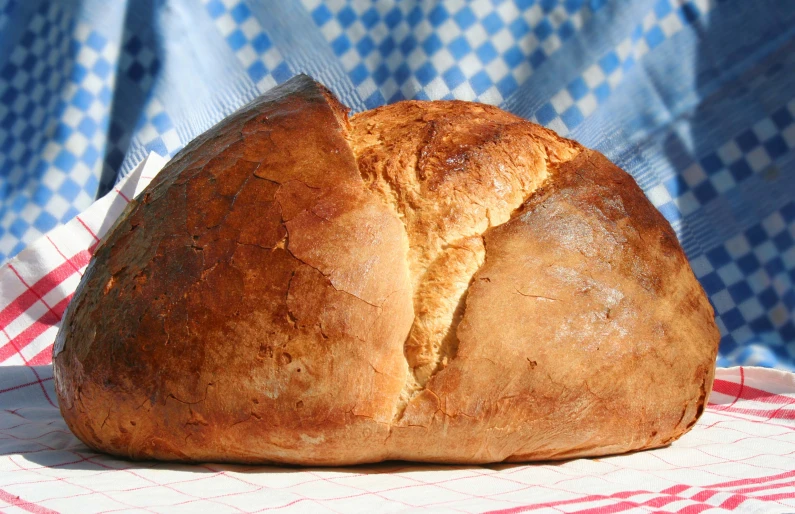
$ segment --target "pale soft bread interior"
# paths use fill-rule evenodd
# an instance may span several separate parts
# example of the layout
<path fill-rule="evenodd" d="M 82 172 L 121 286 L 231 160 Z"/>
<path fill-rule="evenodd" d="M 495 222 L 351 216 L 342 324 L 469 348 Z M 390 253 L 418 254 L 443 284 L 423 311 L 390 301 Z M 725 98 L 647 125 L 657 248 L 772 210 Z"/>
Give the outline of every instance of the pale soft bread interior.
<path fill-rule="evenodd" d="M 383 107 L 356 115 L 350 121 L 349 140 L 363 178 L 368 187 L 396 212 L 405 225 L 408 238 L 407 258 L 412 282 L 415 318 L 404 349 L 410 372 L 396 408 L 395 420 L 399 419 L 408 403 L 455 354 L 458 345 L 457 328 L 464 312 L 467 291 L 474 275 L 485 260 L 484 231 L 503 224 L 550 175 L 557 166 L 574 158 L 581 151 L 577 144 L 561 145 L 558 137 L 539 127 L 537 131 L 528 131 L 526 122 L 492 106 L 452 102 L 416 102 Z"/>

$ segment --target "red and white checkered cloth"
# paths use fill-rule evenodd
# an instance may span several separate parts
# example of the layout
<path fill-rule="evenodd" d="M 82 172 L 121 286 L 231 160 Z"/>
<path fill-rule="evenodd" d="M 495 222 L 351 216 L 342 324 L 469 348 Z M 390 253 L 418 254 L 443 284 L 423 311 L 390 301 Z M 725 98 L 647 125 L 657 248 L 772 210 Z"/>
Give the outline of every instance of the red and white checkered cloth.
<path fill-rule="evenodd" d="M 719 369 L 707 411 L 694 429 L 668 448 L 614 457 L 537 465 L 431 466 L 396 463 L 340 469 L 301 469 L 208 465 L 196 466 L 122 461 L 90 451 L 69 432 L 58 411 L 52 384 L 51 348 L 61 316 L 96 245 L 128 203 L 162 166 L 163 161 L 151 155 L 126 181 L 70 223 L 55 230 L 0 269 L 0 489 L 0 513 L 103 512 L 260 512 L 269 510 L 323 512 L 376 512 L 426 510 L 442 512 L 517 512 L 532 511 L 588 513 L 733 511 L 795 513 L 795 374 L 759 368 Z"/>

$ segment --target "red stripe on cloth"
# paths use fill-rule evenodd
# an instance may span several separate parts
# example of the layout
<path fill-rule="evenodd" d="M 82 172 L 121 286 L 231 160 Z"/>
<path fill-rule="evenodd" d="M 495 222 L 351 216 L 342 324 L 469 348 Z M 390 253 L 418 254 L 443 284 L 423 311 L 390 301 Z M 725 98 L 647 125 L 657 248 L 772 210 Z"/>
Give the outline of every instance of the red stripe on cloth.
<path fill-rule="evenodd" d="M 56 404 L 52 401 L 43 383 L 53 379 L 52 377 L 48 377 L 42 378 L 37 371 L 35 367 L 31 366 L 26 367 L 31 371 L 36 378 L 36 380 L 31 382 L 11 387 L 6 389 L 0 390 L 0 394 L 11 391 L 16 390 L 33 385 L 39 385 L 45 398 L 52 406 L 57 408 Z M 25 419 L 14 411 L 13 410 L 5 409 L 5 411 L 16 415 Z"/>
<path fill-rule="evenodd" d="M 638 490 L 634 490 L 632 491 L 625 491 L 617 493 L 615 493 L 610 496 L 617 498 L 627 498 L 635 495 L 648 493 L 646 491 Z"/>
<path fill-rule="evenodd" d="M 18 353 L 35 339 L 51 327 L 61 321 L 61 316 L 52 310 L 48 310 L 44 315 L 23 331 L 8 343 L 0 348 L 0 362 L 7 359 L 13 355 Z"/>
<path fill-rule="evenodd" d="M 8 267 L 18 278 L 28 290 L 32 291 L 42 303 L 46 306 L 48 310 L 52 310 L 48 304 L 45 301 L 44 303 L 43 296 L 47 293 L 40 290 L 35 286 L 44 279 L 41 279 L 32 286 L 27 283 L 27 282 L 14 266 L 9 263 Z M 58 279 L 58 284 L 62 283 L 65 277 Z M 47 278 L 52 272 L 51 272 L 43 278 Z M 50 290 L 56 286 L 54 284 L 49 290 Z"/>
<path fill-rule="evenodd" d="M 98 243 L 100 239 L 92 229 L 81 219 L 79 215 L 75 217 L 78 221 L 89 233 Z"/>
<path fill-rule="evenodd" d="M 735 396 L 734 400 L 732 402 L 729 406 L 729 407 L 733 407 L 738 400 L 742 395 L 744 387 L 744 370 L 741 366 L 739 369 L 740 373 L 740 377 L 739 390 Z"/>
<path fill-rule="evenodd" d="M 746 500 L 749 498 L 741 495 L 733 495 L 721 503 L 719 507 L 724 509 L 733 510 Z"/>
<path fill-rule="evenodd" d="M 795 420 L 795 410 L 791 409 L 784 409 L 783 407 L 775 410 L 751 409 L 735 407 L 724 407 L 722 408 L 718 406 L 712 409 L 718 411 L 727 411 L 762 418 L 768 420 L 772 419 Z"/>
<path fill-rule="evenodd" d="M 0 390 L 0 394 L 7 392 L 16 390 L 50 380 L 52 380 L 52 377 L 48 377 L 43 379 L 22 384 L 17 385 L 15 386 Z M 17 414 L 15 412 L 10 410 L 5 411 L 13 414 Z"/>
<path fill-rule="evenodd" d="M 764 486 L 749 487 L 735 490 L 734 492 L 740 494 L 745 494 L 754 492 L 758 492 L 770 490 L 785 487 L 790 487 L 795 486 L 795 481 L 789 481 L 787 482 L 783 482 L 772 484 L 762 485 Z"/>
<path fill-rule="evenodd" d="M 582 503 L 607 499 L 607 497 L 600 495 L 590 495 L 579 498 L 536 504 L 520 506 L 505 509 L 488 511 L 487 514 L 516 514 L 527 511 L 576 503 Z"/>
<path fill-rule="evenodd" d="M 719 483 L 707 486 L 709 488 L 721 488 L 743 486 L 754 484 L 758 484 L 793 477 L 795 477 L 795 471 L 791 471 L 762 477 L 742 479 Z"/>
<path fill-rule="evenodd" d="M 114 188 L 117 193 L 128 203 L 130 202 L 130 199 L 118 188 Z"/>
<path fill-rule="evenodd" d="M 572 511 L 571 514 L 612 514 L 638 507 L 650 507 L 659 508 L 678 501 L 700 501 L 695 498 L 688 498 L 672 495 L 665 497 L 658 497 L 642 502 L 622 501 L 614 504 Z M 768 497 L 750 497 L 737 494 L 733 495 L 723 502 L 719 507 L 728 510 L 733 510 L 746 501 L 752 499 L 767 499 L 774 500 L 786 498 L 795 498 L 795 493 L 790 494 L 772 495 Z M 714 505 L 701 503 L 687 506 L 674 512 L 678 514 L 693 514 L 716 508 Z M 503 511 L 492 511 L 495 512 L 521 512 L 541 508 L 547 505 L 529 505 Z M 610 499 L 625 495 L 625 493 L 617 493 L 608 497 L 604 497 L 601 499 Z M 579 502 L 592 501 L 584 498 Z M 711 496 L 717 492 L 712 492 Z"/>
<path fill-rule="evenodd" d="M 313 501 L 318 502 L 316 500 L 308 498 L 301 498 L 292 501 L 286 504 L 272 507 L 267 507 L 253 512 L 260 512 L 268 510 L 273 510 L 285 508 L 293 505 L 303 501 Z"/>
<path fill-rule="evenodd" d="M 59 303 L 52 307 L 52 310 L 61 320 L 68 305 L 72 298 L 74 293 L 70 293 L 70 294 L 59 302 Z"/>
<path fill-rule="evenodd" d="M 716 379 L 713 386 L 713 390 L 722 394 L 745 400 L 751 400 L 764 403 L 781 404 L 795 404 L 795 398 L 784 395 L 773 393 L 741 384 L 720 379 Z"/>
<path fill-rule="evenodd" d="M 687 498 L 681 498 L 677 496 L 670 496 L 666 497 L 656 497 L 641 503 L 629 501 L 624 501 L 614 504 L 573 511 L 572 514 L 610 514 L 620 512 L 637 507 L 645 506 L 658 508 L 677 501 L 685 500 Z M 612 495 L 604 499 L 609 499 L 616 496 Z"/>
<path fill-rule="evenodd" d="M 4 329 L 14 320 L 18 317 L 37 301 L 37 297 L 32 290 L 28 289 L 19 296 L 11 303 L 0 312 L 0 326 Z"/>
<path fill-rule="evenodd" d="M 66 261 L 71 262 L 62 251 L 49 236 L 46 236 L 47 240 L 48 240 L 59 255 Z M 82 277 L 82 274 L 78 266 L 73 265 L 75 272 L 79 273 Z M 90 251 L 89 249 L 89 253 L 94 253 Z"/>
<path fill-rule="evenodd" d="M 706 501 L 717 493 L 717 491 L 711 490 L 704 490 L 692 496 L 691 499 L 695 501 L 702 502 Z"/>
<path fill-rule="evenodd" d="M 15 343 L 9 338 L 9 342 L 6 345 L 0 346 L 0 363 L 8 358 L 12 355 L 20 353 L 20 348 L 16 347 Z M 2 356 L 3 353 L 7 353 L 7 356 L 5 357 Z M 7 333 L 3 330 L 4 335 L 8 337 Z M 24 357 L 23 360 L 24 363 Z"/>
<path fill-rule="evenodd" d="M 606 514 L 624 511 L 638 506 L 637 503 L 627 501 L 623 501 L 618 503 L 575 511 L 578 514 Z M 662 505 L 655 505 L 656 508 Z"/>
<path fill-rule="evenodd" d="M 633 508 L 642 506 L 651 507 L 662 507 L 670 503 L 687 499 L 674 496 L 667 497 L 659 497 L 648 500 L 642 503 L 627 501 L 622 501 L 618 503 L 583 509 L 570 512 L 578 514 L 609 514 L 624 511 Z M 543 508 L 560 506 L 565 504 L 578 503 L 583 503 L 593 501 L 615 499 L 616 495 L 607 496 L 597 495 L 595 496 L 588 496 L 578 499 L 540 504 L 527 505 L 503 510 L 491 511 L 487 514 L 513 514 Z M 622 495 L 625 493 L 616 493 Z"/>
<path fill-rule="evenodd" d="M 31 286 L 26 286 L 28 289 L 0 312 L 0 327 L 5 328 L 18 317 L 34 304 L 37 299 L 44 296 L 62 283 L 90 261 L 91 255 L 90 251 L 85 250 L 78 253 L 51 271 Z M 24 285 L 25 282 L 14 269 L 9 264 L 9 268 L 19 277 Z"/>
<path fill-rule="evenodd" d="M 1 500 L 13 506 L 32 513 L 39 514 L 59 514 L 58 512 L 36 504 L 32 502 L 22 500 L 19 496 L 12 495 L 12 494 L 0 489 L 0 500 Z"/>
<path fill-rule="evenodd" d="M 25 363 L 30 366 L 45 365 L 52 363 L 52 352 L 53 344 L 51 343 L 32 358 Z M 64 312 L 72 298 L 74 294 L 70 294 L 53 307 L 52 309 L 58 317 L 58 323 L 62 318 Z M 23 348 L 16 344 L 15 347 L 19 352 Z M 0 353 L 2 353 L 3 348 L 0 348 Z M 44 330 L 45 330 L 50 327 L 45 327 Z M 2 356 L 0 356 L 0 360 L 2 360 Z"/>
<path fill-rule="evenodd" d="M 686 490 L 690 488 L 690 486 L 682 484 L 678 484 L 660 491 L 661 494 L 666 494 L 675 495 Z"/>
<path fill-rule="evenodd" d="M 520 506 L 502 510 L 490 511 L 489 514 L 511 514 L 574 503 L 583 503 L 601 500 L 620 499 L 625 500 L 618 503 L 572 511 L 572 514 L 611 514 L 637 507 L 650 507 L 659 508 L 677 501 L 687 501 L 698 502 L 698 505 L 689 505 L 675 512 L 684 514 L 697 513 L 717 507 L 702 502 L 722 491 L 708 490 L 702 491 L 690 498 L 678 496 L 679 493 L 691 488 L 691 486 L 679 484 L 656 493 L 645 491 L 628 491 L 616 493 L 609 496 L 597 495 L 587 496 L 577 499 Z M 751 496 L 741 495 L 738 491 L 723 502 L 719 507 L 732 511 L 745 501 L 754 499 L 771 501 L 781 499 L 790 499 L 795 498 L 795 493 L 783 493 L 765 496 Z M 658 494 L 662 495 L 640 503 L 626 500 L 627 497 L 642 494 Z M 773 476 L 757 479 L 757 481 L 779 479 L 780 475 Z M 737 481 L 732 481 L 725 484 L 734 485 Z M 780 485 L 776 484 L 769 487 L 772 489 Z M 794 472 L 781 474 L 782 475 L 795 474 Z"/>
<path fill-rule="evenodd" d="M 18 353 L 45 331 L 61 321 L 63 314 L 73 295 L 72 293 L 57 304 L 51 308 L 41 317 L 14 338 L 0 348 L 0 362 L 9 358 L 13 355 Z M 32 365 L 47 364 L 46 359 L 43 363 L 39 358 L 35 362 L 27 360 L 23 358 L 26 364 Z"/>
<path fill-rule="evenodd" d="M 715 415 L 747 422 L 769 426 L 773 426 L 785 429 L 791 431 L 795 431 L 795 427 L 791 424 L 775 423 L 770 419 L 753 419 L 732 414 L 730 411 L 724 410 L 719 411 L 712 406 L 711 405 L 708 409 L 711 413 Z"/>
<path fill-rule="evenodd" d="M 44 381 L 38 373 L 35 367 L 28 367 L 36 377 L 43 394 L 50 405 L 57 409 L 58 407 L 55 402 L 53 402 L 48 393 L 44 385 Z"/>
<path fill-rule="evenodd" d="M 33 366 L 47 365 L 52 363 L 53 344 L 49 344 L 48 346 L 43 349 L 36 355 L 28 361 L 28 365 Z"/>
<path fill-rule="evenodd" d="M 752 497 L 762 501 L 777 501 L 783 499 L 795 499 L 795 493 L 778 493 L 780 494 L 775 494 L 756 497 Z"/>

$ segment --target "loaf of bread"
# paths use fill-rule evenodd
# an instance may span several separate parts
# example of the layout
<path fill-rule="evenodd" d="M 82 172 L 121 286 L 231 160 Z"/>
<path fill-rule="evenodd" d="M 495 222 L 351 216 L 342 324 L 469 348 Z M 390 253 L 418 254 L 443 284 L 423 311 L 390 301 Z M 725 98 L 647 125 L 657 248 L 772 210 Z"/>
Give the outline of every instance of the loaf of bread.
<path fill-rule="evenodd" d="M 91 448 L 132 459 L 343 465 L 395 459 L 447 463 L 481 463 L 558 459 L 621 453 L 667 445 L 695 425 L 711 390 L 719 336 L 711 307 L 671 229 L 631 177 L 600 154 L 495 107 L 459 101 L 403 101 L 348 117 L 348 110 L 328 90 L 304 75 L 272 90 L 191 142 L 132 203 L 100 244 L 65 315 L 54 350 L 55 383 L 61 411 L 71 431 Z"/>

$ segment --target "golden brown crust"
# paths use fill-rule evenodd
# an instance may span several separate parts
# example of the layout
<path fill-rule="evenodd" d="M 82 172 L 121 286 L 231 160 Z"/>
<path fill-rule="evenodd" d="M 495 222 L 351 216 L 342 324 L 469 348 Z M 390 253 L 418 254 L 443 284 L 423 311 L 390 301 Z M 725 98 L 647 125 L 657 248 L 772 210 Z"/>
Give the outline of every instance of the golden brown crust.
<path fill-rule="evenodd" d="M 58 345 L 63 348 L 55 357 L 56 384 L 64 417 L 74 432 L 91 447 L 128 457 L 189 460 L 266 461 L 330 464 L 362 460 L 360 450 L 350 443 L 352 435 L 386 430 L 407 371 L 402 348 L 412 317 L 402 224 L 386 206 L 366 192 L 338 120 L 345 113 L 325 99 L 322 88 L 306 78 L 285 95 L 275 92 L 223 123 L 173 161 L 109 235 L 95 255 L 64 322 Z M 381 460 L 386 453 L 376 447 L 364 460 Z"/>
<path fill-rule="evenodd" d="M 557 166 L 576 155 L 582 149 L 576 143 L 562 139 L 550 131 L 491 106 L 457 101 L 407 101 L 360 113 L 351 120 L 351 144 L 367 187 L 393 208 L 405 225 L 409 244 L 407 256 L 413 287 L 415 319 L 405 345 L 405 353 L 411 370 L 398 407 L 398 417 L 409 399 L 424 388 L 430 377 L 454 357 L 458 343 L 456 329 L 463 313 L 467 289 L 474 274 L 483 263 L 485 252 L 482 236 L 487 229 L 504 223 L 531 193 L 543 183 Z"/>
<path fill-rule="evenodd" d="M 410 403 L 392 436 L 413 450 L 407 457 L 416 460 L 460 460 L 460 447 L 470 450 L 465 462 L 540 460 L 611 454 L 666 445 L 692 427 L 702 410 L 712 383 L 718 334 L 712 319 L 712 309 L 690 269 L 671 228 L 647 200 L 631 178 L 599 154 L 588 149 L 563 166 L 543 190 L 537 192 L 510 221 L 485 234 L 486 259 L 469 289 L 465 313 L 458 329 L 459 346 L 455 361 L 429 381 L 427 388 Z M 438 445 L 411 446 L 420 433 L 434 434 L 443 430 L 449 436 Z"/>
<path fill-rule="evenodd" d="M 64 417 L 72 431 L 92 448 L 132 458 L 340 465 L 393 459 L 476 463 L 599 455 L 662 446 L 688 430 L 699 416 L 711 388 L 718 337 L 711 308 L 669 226 L 629 176 L 598 154 L 497 108 L 462 102 L 403 102 L 346 118 L 345 109 L 327 90 L 305 76 L 282 85 L 198 138 L 174 159 L 110 231 L 89 266 L 59 331 L 54 361 L 56 388 Z"/>

